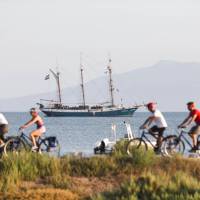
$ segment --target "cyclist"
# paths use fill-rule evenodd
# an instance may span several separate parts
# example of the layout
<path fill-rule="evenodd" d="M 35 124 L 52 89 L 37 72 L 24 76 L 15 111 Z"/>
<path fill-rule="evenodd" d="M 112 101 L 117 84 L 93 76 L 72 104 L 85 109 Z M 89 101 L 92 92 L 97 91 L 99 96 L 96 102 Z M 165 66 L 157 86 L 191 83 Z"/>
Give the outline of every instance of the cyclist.
<path fill-rule="evenodd" d="M 191 150 L 189 151 L 192 152 L 196 152 L 194 151 L 198 150 L 197 139 L 197 137 L 200 133 L 200 110 L 197 109 L 195 103 L 193 102 L 188 102 L 187 105 L 188 110 L 190 111 L 189 116 L 177 127 L 180 128 L 185 128 L 187 127 L 194 122 L 195 122 L 195 126 L 194 126 L 190 129 L 189 133 L 188 133 L 191 138 L 192 138 L 193 146 Z"/>
<path fill-rule="evenodd" d="M 31 132 L 30 136 L 33 144 L 32 151 L 36 151 L 38 148 L 36 143 L 36 139 L 42 135 L 42 134 L 46 132 L 46 127 L 45 129 L 44 123 L 41 117 L 40 117 L 36 108 L 31 108 L 30 111 L 30 113 L 32 117 L 33 118 L 24 125 L 20 127 L 20 130 L 27 128 L 34 124 L 36 124 L 37 129 Z"/>
<path fill-rule="evenodd" d="M 3 147 L 4 145 L 5 138 L 4 137 L 5 134 L 8 133 L 8 122 L 4 115 L 1 113 L 0 114 L 0 147 Z"/>
<path fill-rule="evenodd" d="M 149 132 L 153 135 L 155 135 L 157 133 L 158 135 L 156 147 L 154 149 L 155 152 L 159 153 L 161 150 L 161 148 L 163 137 L 164 132 L 168 126 L 166 121 L 163 115 L 157 108 L 156 103 L 151 102 L 146 105 L 147 109 L 153 114 L 151 116 L 147 118 L 147 119 L 144 123 L 140 128 L 141 129 L 148 129 L 149 127 Z M 152 126 L 150 125 L 155 124 Z"/>

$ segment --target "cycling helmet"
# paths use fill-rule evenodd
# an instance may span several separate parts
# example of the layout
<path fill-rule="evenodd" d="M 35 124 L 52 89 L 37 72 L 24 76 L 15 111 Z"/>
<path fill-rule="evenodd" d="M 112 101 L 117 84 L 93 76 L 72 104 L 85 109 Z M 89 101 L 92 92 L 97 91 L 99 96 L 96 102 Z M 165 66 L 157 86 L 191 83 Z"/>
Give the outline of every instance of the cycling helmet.
<path fill-rule="evenodd" d="M 156 104 L 157 103 L 151 102 L 146 105 L 148 109 L 153 109 Z"/>

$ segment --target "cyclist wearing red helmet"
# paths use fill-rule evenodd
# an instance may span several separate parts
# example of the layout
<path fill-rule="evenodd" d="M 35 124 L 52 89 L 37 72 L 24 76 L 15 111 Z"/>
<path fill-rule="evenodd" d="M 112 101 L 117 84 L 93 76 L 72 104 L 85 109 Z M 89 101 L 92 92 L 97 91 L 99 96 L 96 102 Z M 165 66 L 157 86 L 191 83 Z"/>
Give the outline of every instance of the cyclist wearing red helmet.
<path fill-rule="evenodd" d="M 192 124 L 194 121 L 195 125 L 196 126 L 193 126 L 189 132 L 189 135 L 192 139 L 193 144 L 193 148 L 189 151 L 191 152 L 195 152 L 198 148 L 197 147 L 197 137 L 200 133 L 200 110 L 197 109 L 195 103 L 193 102 L 189 102 L 188 104 L 187 102 L 187 107 L 190 112 L 188 117 L 177 127 L 180 128 L 185 128 Z"/>
<path fill-rule="evenodd" d="M 153 124 L 154 124 L 149 130 L 149 132 L 152 134 L 154 134 L 158 133 L 157 144 L 155 149 L 153 149 L 157 152 L 159 152 L 162 144 L 163 136 L 164 132 L 168 126 L 166 121 L 163 115 L 157 108 L 156 103 L 151 102 L 146 105 L 148 109 L 152 114 L 151 116 L 147 118 L 147 119 L 144 123 L 140 128 L 141 129 L 147 129 Z"/>

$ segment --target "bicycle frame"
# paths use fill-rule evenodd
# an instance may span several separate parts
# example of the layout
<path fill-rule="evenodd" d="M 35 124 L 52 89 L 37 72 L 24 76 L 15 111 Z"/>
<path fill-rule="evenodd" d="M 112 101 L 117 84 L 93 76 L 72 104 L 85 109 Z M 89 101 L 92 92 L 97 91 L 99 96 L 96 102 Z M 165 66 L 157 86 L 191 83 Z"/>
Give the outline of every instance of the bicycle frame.
<path fill-rule="evenodd" d="M 184 136 L 184 134 L 188 134 L 188 132 L 182 129 L 179 134 L 178 137 L 178 138 L 180 141 L 183 137 L 183 139 L 190 147 L 191 149 L 193 147 L 189 140 Z"/>
<path fill-rule="evenodd" d="M 147 141 L 154 149 L 155 147 L 155 146 L 148 137 L 147 135 L 151 135 L 154 139 L 157 139 L 156 135 L 151 134 L 148 130 L 144 130 L 143 129 L 142 134 L 140 138 L 142 140 Z"/>
<path fill-rule="evenodd" d="M 30 138 L 23 132 L 22 131 L 19 137 L 22 141 L 23 140 L 24 143 L 30 147 L 32 147 L 32 142 Z"/>
<path fill-rule="evenodd" d="M 30 137 L 25 134 L 24 132 L 20 132 L 20 135 L 18 137 L 22 140 L 23 140 L 24 143 L 31 148 L 33 145 L 32 146 L 32 141 Z M 39 137 L 37 141 L 36 142 L 38 146 L 42 140 L 40 137 Z"/>

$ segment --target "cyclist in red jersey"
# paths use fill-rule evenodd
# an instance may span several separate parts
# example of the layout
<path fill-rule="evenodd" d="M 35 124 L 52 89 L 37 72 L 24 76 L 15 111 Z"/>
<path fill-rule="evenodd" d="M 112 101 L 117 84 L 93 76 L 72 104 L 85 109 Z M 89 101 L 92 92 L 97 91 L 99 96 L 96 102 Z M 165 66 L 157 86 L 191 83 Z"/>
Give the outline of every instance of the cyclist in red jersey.
<path fill-rule="evenodd" d="M 193 102 L 189 102 L 188 104 L 187 102 L 187 107 L 190 112 L 188 117 L 177 127 L 180 128 L 185 128 L 194 122 L 195 124 L 196 125 L 192 127 L 188 134 L 189 134 L 189 135 L 192 139 L 193 144 L 193 148 L 189 151 L 191 152 L 195 152 L 194 151 L 198 150 L 197 143 L 197 137 L 200 133 L 200 110 L 197 109 L 195 103 Z"/>

